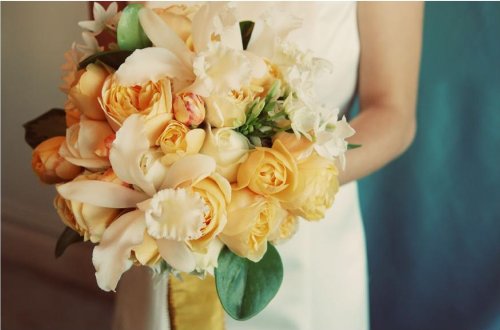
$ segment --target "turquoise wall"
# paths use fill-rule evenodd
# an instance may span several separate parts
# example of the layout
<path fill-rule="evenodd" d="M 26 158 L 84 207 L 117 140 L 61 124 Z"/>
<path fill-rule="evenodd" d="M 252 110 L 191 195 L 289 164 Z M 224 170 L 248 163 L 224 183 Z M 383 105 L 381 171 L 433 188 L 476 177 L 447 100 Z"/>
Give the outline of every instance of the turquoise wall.
<path fill-rule="evenodd" d="M 370 280 L 371 323 L 373 330 L 418 330 L 441 329 L 487 330 L 500 329 L 500 3 L 463 3 L 426 3 L 424 36 L 418 108 L 418 132 L 413 145 L 404 156 L 360 183 L 362 208 L 367 234 Z"/>

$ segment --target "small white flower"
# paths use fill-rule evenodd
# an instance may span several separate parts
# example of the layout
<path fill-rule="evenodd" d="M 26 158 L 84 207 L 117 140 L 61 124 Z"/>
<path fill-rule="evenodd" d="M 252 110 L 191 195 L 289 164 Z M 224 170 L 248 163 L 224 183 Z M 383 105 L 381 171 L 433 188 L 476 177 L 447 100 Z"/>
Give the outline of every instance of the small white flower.
<path fill-rule="evenodd" d="M 341 120 L 337 120 L 338 114 L 338 108 L 328 114 L 329 118 L 322 123 L 316 134 L 316 141 L 314 145 L 314 149 L 320 156 L 331 159 L 337 158 L 342 168 L 345 168 L 345 153 L 348 147 L 348 143 L 345 139 L 355 134 L 355 131 L 347 122 L 344 115 Z"/>
<path fill-rule="evenodd" d="M 82 59 L 86 58 L 96 53 L 100 52 L 104 50 L 104 47 L 100 46 L 99 45 L 97 40 L 94 35 L 89 32 L 83 32 L 82 34 L 82 38 L 84 42 L 84 44 L 77 44 L 77 48 L 82 54 Z"/>
<path fill-rule="evenodd" d="M 315 111 L 305 103 L 291 94 L 285 101 L 283 105 L 285 111 L 288 115 L 291 122 L 291 127 L 296 135 L 302 134 L 308 139 L 312 141 L 314 139 L 312 134 L 319 129 L 320 119 L 319 113 Z"/>
<path fill-rule="evenodd" d="M 98 2 L 94 2 L 93 14 L 94 20 L 82 21 L 77 24 L 82 28 L 92 32 L 96 35 L 100 34 L 106 27 L 113 29 L 116 23 L 116 19 L 118 8 L 116 1 L 110 4 L 106 10 Z"/>

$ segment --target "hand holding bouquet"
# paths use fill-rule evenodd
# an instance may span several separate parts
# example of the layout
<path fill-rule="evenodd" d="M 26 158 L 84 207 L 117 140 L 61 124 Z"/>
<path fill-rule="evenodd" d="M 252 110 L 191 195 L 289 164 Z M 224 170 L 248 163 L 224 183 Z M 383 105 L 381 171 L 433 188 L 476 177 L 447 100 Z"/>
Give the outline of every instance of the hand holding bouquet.
<path fill-rule="evenodd" d="M 344 153 L 349 148 L 345 139 L 355 133 L 343 117 L 339 121 L 337 109 L 326 109 L 316 102 L 313 86 L 316 73 L 330 69 L 329 64 L 287 41 L 287 34 L 300 26 L 294 19 L 267 13 L 251 21 L 245 21 L 231 4 L 213 3 L 201 7 L 176 5 L 161 9 L 151 9 L 131 4 L 122 12 L 117 12 L 115 4 L 99 11 L 95 21 L 83 22 L 85 46 L 75 45 L 66 55 L 64 91 L 69 95 L 65 110 L 67 130 L 64 136 L 53 137 L 36 146 L 33 155 L 33 168 L 43 182 L 57 184 L 56 209 L 68 229 L 63 236 L 77 236 L 96 244 L 92 257 L 99 287 L 106 291 L 115 290 L 122 274 L 134 265 L 148 266 L 159 272 L 190 273 L 202 276 L 215 273 L 218 294 L 224 308 L 233 318 L 244 319 L 253 316 L 266 306 L 278 290 L 283 273 L 279 255 L 273 245 L 286 241 L 296 232 L 299 219 L 320 220 L 332 205 L 338 188 L 337 166 L 345 166 Z M 94 38 L 103 31 L 111 32 L 118 42 L 102 47 Z M 240 276 L 243 271 L 256 276 Z M 241 308 L 244 295 L 246 300 L 245 308 Z"/>

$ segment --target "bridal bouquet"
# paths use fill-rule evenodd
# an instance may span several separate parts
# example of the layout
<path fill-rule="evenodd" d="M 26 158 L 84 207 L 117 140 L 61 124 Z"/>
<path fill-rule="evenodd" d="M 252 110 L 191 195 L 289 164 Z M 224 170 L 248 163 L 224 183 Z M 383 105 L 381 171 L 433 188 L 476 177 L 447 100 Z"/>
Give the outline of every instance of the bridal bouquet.
<path fill-rule="evenodd" d="M 27 124 L 27 138 L 34 147 L 32 165 L 42 182 L 56 184 L 55 208 L 67 228 L 59 240 L 56 252 L 60 254 L 69 243 L 80 240 L 95 242 L 92 261 L 96 270 L 97 285 L 106 292 L 115 290 L 122 274 L 133 266 L 148 266 L 159 272 L 170 272 L 182 277 L 184 273 L 215 277 L 218 296 L 224 308 L 232 318 L 247 319 L 262 310 L 276 294 L 283 276 L 281 260 L 274 246 L 292 237 L 300 220 L 320 220 L 331 206 L 338 188 L 338 166 L 344 166 L 344 153 L 351 146 L 344 140 L 355 132 L 343 118 L 338 119 L 338 110 L 324 108 L 315 100 L 314 83 L 317 74 L 330 68 L 329 63 L 287 41 L 287 34 L 301 25 L 297 20 L 270 13 L 262 15 L 253 21 L 241 20 L 237 9 L 230 4 L 214 3 L 202 6 L 177 5 L 159 9 L 150 9 L 137 4 L 129 5 L 120 13 L 113 3 L 106 10 L 96 3 L 93 21 L 82 22 L 84 45 L 74 45 L 65 55 L 63 90 L 68 96 L 64 111 L 66 125 L 57 131 L 61 111 L 55 110 Z M 103 46 L 96 39 L 102 32 L 111 34 L 113 41 Z"/>

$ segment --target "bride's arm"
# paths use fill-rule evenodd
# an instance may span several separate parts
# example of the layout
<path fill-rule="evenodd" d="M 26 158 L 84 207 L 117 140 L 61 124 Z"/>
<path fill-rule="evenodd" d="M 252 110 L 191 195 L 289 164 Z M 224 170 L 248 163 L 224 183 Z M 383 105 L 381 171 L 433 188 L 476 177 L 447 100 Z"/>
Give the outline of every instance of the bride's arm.
<path fill-rule="evenodd" d="M 361 178 L 377 170 L 404 152 L 412 142 L 416 131 L 416 121 L 415 114 L 421 44 L 423 13 L 423 3 L 373 2 L 358 2 L 358 20 L 361 48 L 359 80 L 360 114 L 352 120 L 351 124 L 357 133 L 349 139 L 349 143 L 362 144 L 362 148 L 354 149 L 347 152 L 347 168 L 340 176 L 340 181 L 344 183 Z"/>

